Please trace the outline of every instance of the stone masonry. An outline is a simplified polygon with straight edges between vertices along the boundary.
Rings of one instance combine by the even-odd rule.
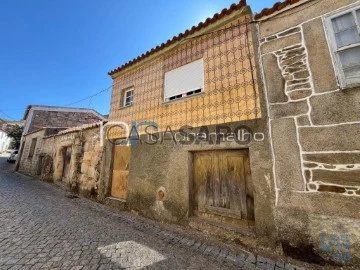
[[[40,175],[42,169],[43,164],[39,164],[39,159],[43,158],[42,151],[43,143],[43,139],[45,136],[49,136],[57,133],[64,129],[58,128],[43,128],[36,131],[26,134],[23,138],[23,147],[22,152],[20,156],[21,159],[19,165],[19,171],[25,174],[30,175]],[[30,150],[33,139],[36,139],[36,143],[33,155],[29,155]]]
[[[24,120],[25,120],[24,134],[30,133],[42,128],[47,127],[55,127],[68,128],[85,124],[93,123],[98,121],[105,120],[105,119],[102,115],[91,109],[76,108],[66,107],[48,106],[36,105],[29,105],[25,112]]]
[[[37,167],[38,163],[39,153],[42,147],[42,137],[43,139],[45,133],[45,129],[41,129],[41,130],[29,134],[23,138],[23,146],[21,155],[19,156],[20,158],[19,167],[19,171],[25,174],[32,175],[36,175],[37,173]],[[30,149],[31,145],[33,139],[37,139],[35,150],[33,156],[29,156]]]
[[[358,212],[360,205],[360,89],[355,87],[341,90],[337,82],[337,76],[330,50],[323,21],[325,17],[340,9],[350,8],[355,1],[329,1],[321,0],[314,3],[308,0],[284,13],[260,20],[259,27],[260,57],[268,104],[272,142],[276,191],[276,221],[284,251],[290,253],[291,247],[301,248],[312,256],[342,264],[356,264],[360,259],[360,239],[359,228],[356,224],[360,224]],[[330,238],[337,239],[347,239],[351,246],[342,250],[337,249]],[[325,235],[327,235],[333,249],[326,250],[323,245]],[[286,21],[281,17],[286,16]]]
[[[102,148],[100,145],[100,134],[99,123],[93,123],[95,124],[85,125],[66,130],[55,135],[45,137],[41,151],[41,155],[51,157],[52,165],[53,169],[48,176],[49,170],[42,172],[41,178],[46,179],[50,179],[60,184],[65,184],[70,189],[85,195],[96,197],[97,193],[100,169],[102,158]],[[64,153],[64,149],[71,146],[70,173],[69,179],[63,179]]]
[[[318,109],[318,102],[313,102],[318,96],[312,80],[307,49],[304,40],[302,27],[298,26],[268,37],[261,40],[264,63],[264,67],[277,65],[278,71],[265,72],[266,84],[272,88],[268,92],[271,121],[289,117],[294,119],[295,129],[298,135],[294,136],[301,140],[296,143],[300,144],[302,173],[306,185],[306,189],[312,191],[322,191],[337,192],[355,196],[360,196],[360,181],[355,181],[354,177],[360,179],[360,162],[354,160],[350,161],[346,158],[339,160],[340,156],[335,151],[357,151],[359,123],[334,123],[334,127],[323,126],[313,122],[318,119],[313,119]],[[330,151],[338,157],[333,157],[333,162],[325,159],[315,161],[311,153]],[[340,143],[337,135],[342,133],[353,134],[347,141]],[[271,80],[276,76],[281,76],[276,85]],[[333,95],[339,95],[339,89],[332,90]],[[334,142],[332,148],[327,145],[329,140]]]

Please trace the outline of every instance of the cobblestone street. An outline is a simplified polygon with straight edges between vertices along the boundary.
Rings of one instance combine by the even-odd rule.
[[[13,172],[14,165],[6,163],[6,158],[0,156],[0,269],[140,269],[291,269],[300,269],[287,264],[279,263],[247,253],[232,253],[176,233],[169,232],[127,213],[117,213],[106,207],[83,198],[69,198],[64,195],[68,193],[50,184],[36,180]]]

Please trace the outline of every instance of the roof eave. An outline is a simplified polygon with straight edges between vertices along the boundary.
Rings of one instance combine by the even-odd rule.
[[[170,50],[175,47],[178,43],[183,41],[184,39],[188,39],[193,37],[212,28],[219,28],[224,24],[219,25],[215,23],[218,22],[226,16],[228,16],[236,11],[241,11],[240,14],[245,13],[245,11],[250,11],[250,8],[246,4],[246,0],[241,0],[238,4],[234,4],[229,7],[222,10],[221,13],[217,13],[211,18],[207,18],[204,22],[200,22],[197,26],[193,26],[189,31],[189,29],[179,35],[175,36],[170,40],[152,49],[117,68],[107,73],[114,79],[119,76],[119,72],[120,72],[139,63],[143,64],[145,59],[154,59],[150,56],[156,56]]]
[[[303,4],[313,0],[288,0],[281,2],[277,2],[270,8],[264,8],[260,13],[256,14],[255,13],[254,19],[258,21],[263,21],[268,19],[269,18],[276,16],[280,14]]]

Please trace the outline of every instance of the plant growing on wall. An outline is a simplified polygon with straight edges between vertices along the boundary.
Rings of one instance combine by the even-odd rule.
[[[19,149],[20,145],[21,138],[23,131],[23,127],[18,125],[10,125],[6,127],[6,130],[7,136],[11,138],[10,149]]]

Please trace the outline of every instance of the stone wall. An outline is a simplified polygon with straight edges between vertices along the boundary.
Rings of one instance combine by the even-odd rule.
[[[51,136],[44,139],[43,138],[43,142],[40,155],[44,156],[44,159],[42,171],[40,177],[40,179],[51,182],[55,181],[54,180],[54,161],[56,150],[55,152],[56,146],[56,138],[55,136]]]
[[[55,110],[32,110],[32,118],[26,121],[31,121],[29,128],[27,132],[32,132],[40,128],[47,127],[65,127],[67,128],[75,126],[79,126],[83,124],[88,124],[96,122],[102,120],[99,116],[94,113],[89,112],[71,111],[71,109],[68,111],[60,111]]]
[[[59,184],[63,184],[68,188],[74,191],[82,194],[88,196],[96,197],[97,193],[102,156],[102,148],[100,145],[100,136],[99,127],[93,128],[62,133],[58,134],[58,135],[45,137],[42,149],[40,155],[41,155],[47,158],[43,161],[44,167],[41,174],[41,178],[45,180],[52,180]],[[64,156],[63,152],[65,147],[71,147],[70,175],[68,179],[63,179],[62,174],[64,162]]]
[[[81,161],[81,168],[79,178],[79,183],[80,191],[85,192],[91,195],[97,194],[99,183],[99,177],[102,159],[102,147],[100,146],[99,129],[95,129],[89,130],[85,132],[85,142],[83,145],[83,155]]]
[[[260,23],[260,52],[269,111],[269,118],[274,156],[274,172],[276,177],[277,195],[276,220],[284,250],[288,251],[293,247],[306,249],[311,256],[337,263],[349,263],[359,261],[360,247],[360,233],[353,228],[354,224],[360,224],[359,215],[355,215],[360,207],[360,105],[360,88],[340,89],[337,83],[335,72],[325,33],[322,17],[327,13],[356,1],[324,1],[309,2],[281,14],[281,17],[286,16],[286,20],[273,17]],[[325,251],[321,244],[323,234],[339,237],[348,237],[352,248],[342,250],[333,249]]]
[[[43,142],[43,138],[46,130],[45,129],[41,129],[40,131],[34,132],[23,137],[23,146],[24,144],[23,150],[20,156],[19,167],[19,172],[29,175],[33,176],[37,175],[38,169],[39,163],[38,165],[39,158],[41,151]],[[33,156],[29,156],[32,140],[35,139],[36,137],[37,141]]]

